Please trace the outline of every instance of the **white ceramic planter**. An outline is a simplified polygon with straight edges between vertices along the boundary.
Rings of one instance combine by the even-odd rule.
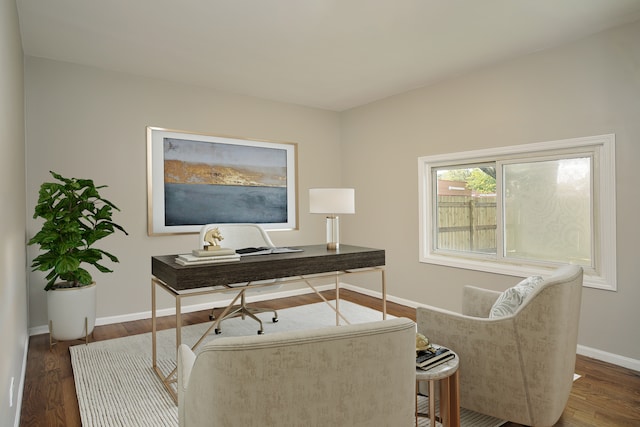
[[[83,338],[92,333],[95,325],[96,313],[96,291],[97,287],[94,281],[92,285],[76,288],[66,288],[51,290],[46,292],[47,296],[48,317],[50,322],[50,332],[52,337],[56,340],[73,340]]]

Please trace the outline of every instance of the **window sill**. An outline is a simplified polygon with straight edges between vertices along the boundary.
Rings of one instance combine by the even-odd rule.
[[[433,254],[425,256],[421,256],[419,260],[422,263],[432,264],[444,266],[485,272],[525,278],[532,275],[549,276],[556,268],[529,265],[525,264],[503,263],[491,260],[487,260],[460,258]],[[585,273],[583,279],[583,286],[585,287],[611,291],[616,291],[616,285],[615,280],[608,280],[604,277],[589,273],[588,269],[585,269]]]

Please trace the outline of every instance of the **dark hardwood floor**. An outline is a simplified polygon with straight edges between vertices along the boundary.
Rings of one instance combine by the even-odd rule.
[[[640,373],[578,355],[575,371],[583,377],[574,383],[568,404],[557,426],[640,426]],[[80,342],[60,342],[49,351],[49,339],[47,334],[30,337],[22,406],[20,426],[57,426],[72,427],[81,426],[68,347]],[[96,327],[92,339],[97,341],[150,332],[151,320],[141,320]],[[313,294],[261,302],[260,305],[280,309],[317,302],[321,299]],[[345,290],[341,292],[341,298],[376,309],[381,310],[381,300]],[[388,314],[415,319],[415,309],[393,303],[388,303]],[[209,321],[207,311],[183,315],[185,325]],[[174,317],[159,318],[158,329],[174,328]],[[520,426],[519,424],[507,423],[508,427]],[[332,293],[327,292],[325,297],[330,298]]]

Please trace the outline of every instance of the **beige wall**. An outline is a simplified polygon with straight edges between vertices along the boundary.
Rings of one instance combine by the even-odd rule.
[[[94,179],[96,183],[109,185],[103,194],[121,209],[113,218],[130,233],[126,237],[119,233],[103,241],[102,247],[120,258],[120,264],[111,264],[115,273],[94,276],[99,283],[97,318],[146,312],[150,311],[150,256],[186,252],[196,247],[197,235],[147,237],[146,166],[146,125],[173,129],[298,143],[300,231],[270,232],[273,242],[280,245],[305,244],[323,241],[323,217],[309,215],[307,189],[312,186],[332,186],[340,183],[339,154],[339,118],[337,113],[227,94],[215,91],[31,57],[27,57],[25,62],[27,127],[27,211],[30,218],[41,182],[50,180],[49,169],[68,176]],[[43,273],[29,273],[30,305],[30,324],[32,328],[46,324],[47,317]],[[37,231],[38,222],[29,218],[26,231],[30,237]],[[159,297],[161,307],[173,307],[163,292]],[[29,247],[29,259],[37,254],[37,247]],[[187,300],[186,304],[198,302]]]
[[[418,263],[418,181],[417,160],[419,156],[612,133],[616,133],[617,223],[618,292],[584,289],[579,344],[639,361],[640,357],[640,337],[637,329],[640,322],[640,271],[637,253],[640,231],[637,221],[640,204],[637,174],[640,149],[640,22],[552,50],[540,52],[492,66],[427,87],[354,109],[343,114],[342,138],[343,184],[356,187],[358,196],[357,217],[345,224],[345,240],[386,248],[388,261],[388,292],[392,295],[426,304],[459,310],[462,285],[471,284],[502,290],[516,282],[515,278]]]
[[[28,340],[27,319],[27,294],[25,264],[25,208],[24,101],[23,56],[15,0],[0,0],[0,201],[0,344],[0,418],[0,427],[14,426],[20,404],[18,391],[21,385]],[[13,406],[9,408],[9,389],[12,376],[14,379]]]
[[[323,241],[323,218],[306,214],[308,187],[340,185],[356,187],[356,214],[342,217],[342,242],[386,248],[388,291],[391,296],[458,310],[462,286],[470,283],[502,290],[514,282],[515,278],[418,263],[417,157],[426,155],[609,133],[617,134],[618,292],[584,289],[580,345],[640,361],[640,345],[635,327],[640,320],[636,305],[640,298],[640,284],[635,252],[640,233],[635,221],[639,209],[636,164],[640,158],[638,112],[640,108],[639,46],[640,24],[634,24],[552,50],[509,61],[434,85],[357,108],[341,114],[267,101],[27,56],[25,71],[27,128],[27,235],[32,236],[38,224],[30,219],[39,184],[48,178],[50,168],[68,176],[89,177],[110,187],[104,193],[123,210],[115,217],[131,234],[127,237],[117,235],[105,241],[103,247],[121,258],[114,273],[100,276],[98,314],[101,318],[149,311],[150,256],[191,250],[193,236],[147,237],[146,228],[145,125],[184,130],[295,142],[299,144],[300,231],[271,233],[276,244],[308,244]],[[42,274],[28,273],[31,328],[46,324]],[[160,305],[169,308],[170,300],[161,298]],[[29,261],[37,249],[29,248]]]

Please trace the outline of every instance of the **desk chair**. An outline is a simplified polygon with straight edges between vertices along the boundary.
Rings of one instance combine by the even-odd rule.
[[[206,243],[204,239],[207,232],[212,229],[218,228],[223,239],[220,243],[220,247],[230,248],[235,250],[250,247],[275,247],[270,238],[262,227],[256,224],[207,224],[202,227],[200,234],[200,246],[203,247]],[[262,320],[255,315],[259,313],[269,312],[273,313],[272,320],[275,324],[278,320],[277,310],[246,305],[246,292],[259,292],[268,289],[273,289],[280,286],[276,284],[276,280],[252,282],[255,284],[274,283],[274,286],[265,287],[252,290],[247,289],[248,282],[228,285],[235,288],[242,288],[240,291],[240,304],[231,308],[229,312],[218,320],[218,327],[214,329],[216,334],[220,334],[222,321],[235,317],[242,317],[243,321],[247,316],[258,322],[260,326],[257,334],[263,334],[263,328]],[[210,320],[216,320],[212,309],[210,316]]]

